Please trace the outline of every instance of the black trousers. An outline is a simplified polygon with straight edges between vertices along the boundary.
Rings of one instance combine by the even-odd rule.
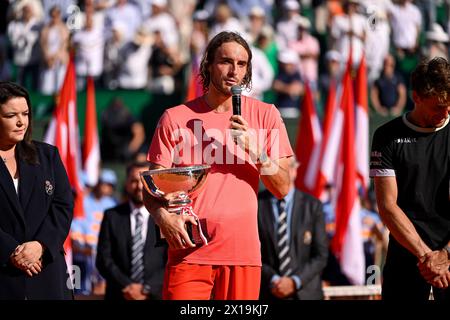
[[[424,301],[429,299],[431,285],[427,283],[421,275],[417,265],[417,258],[392,238],[390,237],[389,245],[385,265],[383,272],[382,295],[382,300],[399,300]],[[433,287],[433,295],[435,300],[450,301],[450,288],[444,289]]]

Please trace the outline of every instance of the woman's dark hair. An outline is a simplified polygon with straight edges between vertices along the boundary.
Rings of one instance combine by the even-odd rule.
[[[450,92],[450,65],[447,60],[441,57],[437,57],[430,60],[422,60],[412,73],[411,78],[411,88],[421,97],[428,98],[426,97],[437,96],[440,101],[447,101],[450,97],[447,92]]]
[[[252,67],[251,63],[252,57],[252,53],[250,48],[248,44],[238,33],[234,32],[228,32],[224,31],[216,35],[208,44],[205,50],[200,66],[200,72],[199,74],[203,89],[203,92],[206,93],[208,89],[211,79],[210,74],[208,70],[209,66],[213,63],[217,49],[224,43],[235,42],[241,45],[247,52],[248,56],[247,71],[241,84],[242,85],[249,89],[251,87],[252,71]]]
[[[19,85],[15,83],[6,81],[0,81],[0,108],[11,99],[21,97],[25,99],[27,103],[28,109],[28,127],[24,136],[24,139],[17,144],[17,148],[18,156],[23,159],[30,164],[38,164],[38,158],[36,148],[32,140],[32,110],[29,95],[26,89]]]

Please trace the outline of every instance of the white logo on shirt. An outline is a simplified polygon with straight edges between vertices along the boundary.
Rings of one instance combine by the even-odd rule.
[[[415,143],[417,142],[417,138],[413,138],[407,137],[405,138],[399,138],[394,140],[396,144],[397,143]]]

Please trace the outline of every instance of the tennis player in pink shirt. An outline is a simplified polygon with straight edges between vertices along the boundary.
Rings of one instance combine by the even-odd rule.
[[[201,245],[192,243],[185,228],[186,223],[198,224],[193,216],[169,213],[162,203],[145,192],[145,204],[169,245],[169,257],[164,279],[163,298],[184,300],[231,299],[239,300],[258,299],[260,286],[261,264],[260,246],[257,223],[257,197],[260,179],[268,190],[281,199],[289,192],[289,159],[293,154],[284,123],[276,107],[242,95],[241,115],[233,115],[231,87],[237,85],[247,89],[251,83],[251,51],[247,43],[239,34],[231,32],[221,32],[212,39],[206,49],[201,64],[200,76],[204,92],[203,96],[175,107],[167,109],[159,121],[148,154],[150,169],[209,164],[211,168],[205,187],[193,202],[193,209],[200,219],[206,221],[208,243]]]

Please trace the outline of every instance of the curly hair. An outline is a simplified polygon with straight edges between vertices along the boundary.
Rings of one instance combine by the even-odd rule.
[[[421,61],[411,75],[411,89],[421,97],[428,98],[426,97],[437,96],[440,101],[445,101],[449,98],[448,93],[450,90],[450,63],[444,58],[440,57],[436,57],[428,61],[426,60]]]
[[[0,108],[11,99],[16,98],[25,98],[28,108],[28,127],[24,136],[24,139],[17,144],[17,151],[20,157],[24,159],[27,163],[32,164],[38,164],[38,158],[36,148],[32,140],[32,113],[31,102],[27,90],[21,86],[13,82],[5,81],[0,81]]]
[[[241,85],[248,89],[252,88],[251,87],[252,71],[252,63],[251,65],[252,54],[251,50],[248,44],[238,33],[234,32],[230,32],[224,31],[216,35],[208,44],[203,55],[200,67],[199,77],[203,87],[203,91],[205,94],[208,90],[211,79],[210,74],[208,70],[209,66],[213,63],[215,55],[217,50],[222,44],[231,42],[235,42],[241,45],[246,51],[248,55],[247,71],[242,81]]]

